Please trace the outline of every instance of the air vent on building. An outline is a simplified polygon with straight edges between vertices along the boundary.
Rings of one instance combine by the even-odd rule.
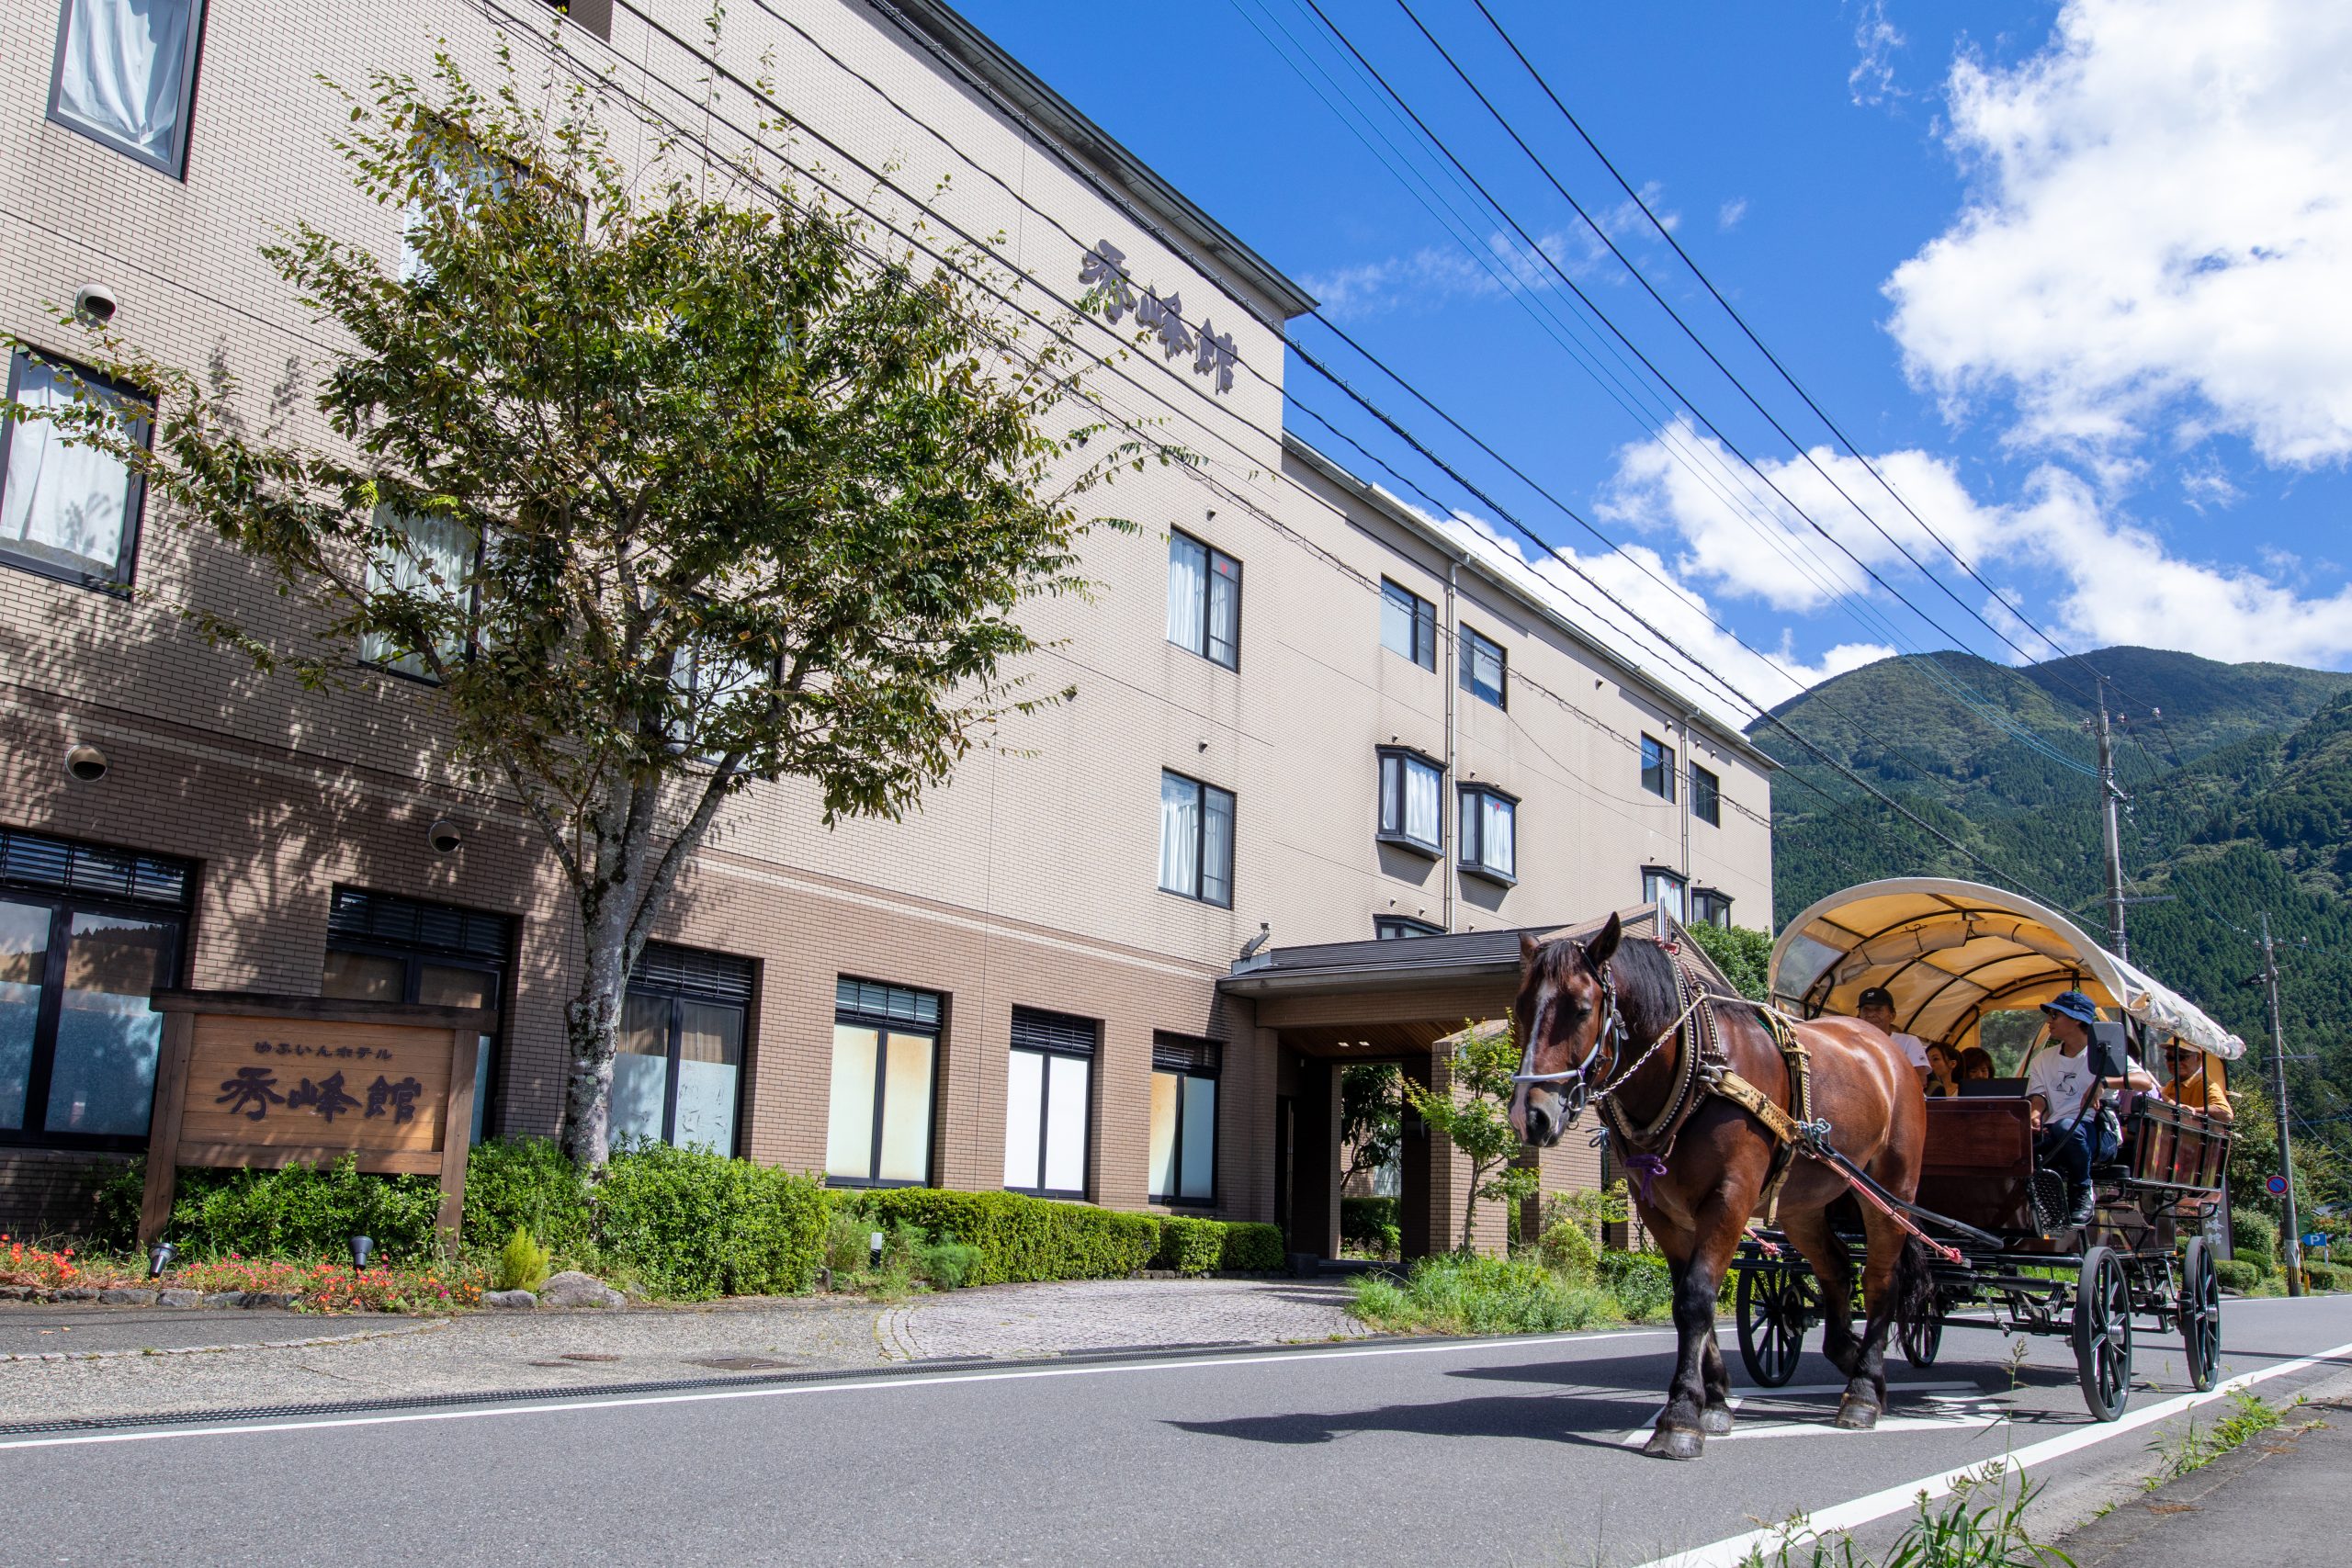
[[[837,981],[837,1013],[875,1020],[883,1022],[908,1022],[935,1028],[940,1018],[940,999],[938,994],[842,976]]]
[[[460,954],[503,963],[509,952],[509,922],[506,918],[353,888],[335,888],[328,923],[331,935],[387,943],[416,950]]]
[[[1188,1073],[1198,1077],[1215,1077],[1220,1069],[1221,1046],[1216,1042],[1163,1032],[1154,1032],[1152,1066],[1155,1070]]]
[[[678,993],[748,1007],[752,998],[754,967],[751,959],[648,942],[631,979]]]
[[[1094,1020],[1018,1007],[1012,1010],[1011,1047],[1071,1055],[1091,1056],[1096,1049],[1099,1027]]]

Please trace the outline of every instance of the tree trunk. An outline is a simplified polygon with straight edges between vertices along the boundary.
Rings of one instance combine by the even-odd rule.
[[[1466,1254],[1475,1251],[1475,1213],[1480,1190],[1485,1183],[1487,1172],[1490,1168],[1473,1160],[1468,1197],[1465,1202],[1464,1222],[1460,1250]]]
[[[629,922],[614,899],[590,908],[584,900],[582,909],[587,964],[580,989],[566,1009],[568,1059],[562,1140],[563,1150],[581,1169],[593,1171],[605,1165],[610,1152],[609,1109],[614,1061],[628,974],[627,942]]]

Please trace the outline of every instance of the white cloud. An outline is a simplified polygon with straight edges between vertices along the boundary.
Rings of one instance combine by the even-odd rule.
[[[2168,420],[2181,441],[2218,430],[2245,434],[2268,462],[2306,466],[2352,457],[2352,313],[2344,305],[2352,256],[2352,7],[2340,0],[2068,0],[2047,49],[2013,68],[1961,58],[1947,82],[1950,145],[1980,182],[1953,225],[1895,271],[1885,286],[1908,373],[1960,412],[1988,393],[2006,392],[2017,400],[2013,439],[2070,448],[2106,463]]]
[[[2180,479],[2180,489],[2188,505],[2201,514],[2208,509],[2225,510],[2243,499],[2243,493],[2218,462],[2209,460],[2184,469]]]
[[[1849,76],[1849,96],[1857,106],[1873,107],[1890,98],[1908,96],[1895,82],[1892,56],[1905,45],[1905,37],[1887,18],[1883,0],[1867,0],[1859,12],[1854,40],[1860,55]]]
[[[2298,574],[2272,559],[2268,572],[2180,556],[2155,529],[2122,513],[2086,479],[2051,464],[2034,470],[2016,502],[1996,504],[1976,499],[1947,461],[1913,449],[1875,457],[1872,464],[1951,547],[2000,585],[2004,595],[2070,649],[2129,643],[2181,649],[2228,661],[2265,660],[2308,665],[2340,665],[2352,658],[2352,586],[2324,597],[2297,592]],[[1783,502],[1757,501],[1736,509],[1724,497],[1747,495],[1715,471],[1715,446],[1678,425],[1623,450],[1600,509],[1604,516],[1674,542],[1670,570],[1679,581],[1784,613],[1820,614],[1841,593],[1871,601],[1925,642],[1940,643]],[[1972,631],[1968,619],[1802,459],[1761,465],[1763,471],[1851,552],[1953,632]],[[1979,584],[1949,568],[1949,558],[1870,478],[1859,461],[1817,449],[1812,456],[1917,558],[2030,652],[2044,651]]]
[[[1457,298],[1486,298],[1510,292],[1544,293],[1560,287],[1560,272],[1578,281],[1630,282],[1611,254],[1603,231],[1622,248],[1643,243],[1654,232],[1643,203],[1668,232],[1679,228],[1682,217],[1664,204],[1662,188],[1653,181],[1640,188],[1641,204],[1629,197],[1593,215],[1595,222],[1539,235],[1533,248],[1512,232],[1490,231],[1476,253],[1458,245],[1425,247],[1416,252],[1304,276],[1301,283],[1334,318],[1357,319],[1408,308],[1433,308]]]
[[[1719,209],[1717,220],[1719,231],[1727,231],[1736,227],[1746,215],[1749,205],[1747,198],[1743,197],[1733,198],[1723,203]]]

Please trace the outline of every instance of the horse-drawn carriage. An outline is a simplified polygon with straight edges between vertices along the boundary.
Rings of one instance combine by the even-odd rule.
[[[2070,1224],[2065,1179],[2036,1163],[2033,1116],[2021,1077],[1964,1084],[1957,1096],[1929,1099],[1913,1220],[1939,1244],[1932,1310],[1905,1320],[1898,1339],[1914,1367],[1933,1362],[1946,1325],[2071,1337],[2085,1402],[2098,1420],[2116,1419],[2128,1400],[2135,1326],[2180,1335],[2188,1377],[2199,1391],[2212,1386],[2219,1357],[2220,1296],[2207,1225],[2222,1207],[2232,1134],[2209,1085],[2245,1045],[2195,1006],[2094,942],[2064,916],[2018,896],[1971,883],[1916,878],[1869,883],[1823,899],[1788,924],[1772,951],[1770,972],[1776,1004],[1804,1019],[1851,1013],[1866,987],[1893,993],[1897,1030],[1958,1053],[1979,1043],[1988,1016],[2033,1010],[2067,990],[2087,993],[2109,1022],[2098,1026],[2152,1070],[2167,1095],[2132,1097],[2120,1114],[2120,1149],[2092,1170],[2096,1209],[2088,1225]],[[1783,1385],[1794,1372],[1806,1330],[1823,1315],[1822,1283],[1779,1234],[1752,1232],[1736,1260],[1738,1342],[1748,1373],[1761,1386]],[[2198,1064],[2192,1072],[2166,1071],[2165,1062]]]

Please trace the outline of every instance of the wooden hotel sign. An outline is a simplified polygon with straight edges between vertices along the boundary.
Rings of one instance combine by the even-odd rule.
[[[153,1005],[164,1017],[140,1231],[141,1247],[153,1246],[168,1225],[178,1167],[281,1168],[296,1162],[324,1166],[351,1154],[360,1172],[435,1176],[443,1196],[436,1224],[454,1247],[461,1214],[479,1038],[495,1029],[495,1011],[244,993],[168,990],[155,993]]]

